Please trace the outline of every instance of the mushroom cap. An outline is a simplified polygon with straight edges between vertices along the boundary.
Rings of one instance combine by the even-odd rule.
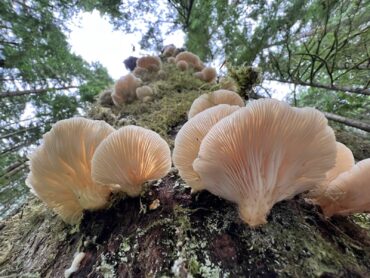
[[[122,77],[116,81],[114,91],[111,96],[113,101],[116,106],[120,106],[124,103],[129,103],[135,100],[136,98],[136,88],[140,86],[141,82],[141,80],[137,78],[132,74],[131,73],[127,75]]]
[[[141,77],[149,72],[148,71],[148,70],[144,68],[138,67],[136,67],[132,73],[137,77]]]
[[[167,60],[168,63],[175,64],[176,63],[176,59],[174,57],[171,57],[167,58]]]
[[[147,86],[141,86],[143,87],[138,87],[136,90],[136,94],[138,99],[142,100],[146,97],[151,96],[153,95],[153,91],[151,87]]]
[[[137,63],[137,67],[143,68],[148,70],[149,71],[155,71],[155,72],[160,70],[162,64],[160,58],[156,56],[146,56],[139,58],[136,63]]]
[[[221,104],[204,111],[198,114],[185,123],[178,133],[175,139],[175,146],[173,152],[173,160],[175,167],[179,170],[179,174],[186,183],[192,187],[192,193],[203,189],[202,183],[198,174],[194,170],[192,165],[195,159],[197,158],[201,142],[211,128],[220,120],[234,112],[240,108],[239,106],[232,106],[225,104]]]
[[[221,104],[237,105],[241,107],[245,106],[244,105],[244,102],[242,98],[236,93],[232,91],[224,90],[218,90],[208,94],[204,94],[194,100],[189,111],[188,116],[189,119],[193,117],[197,114],[207,109],[216,105]]]
[[[206,82],[210,82],[215,81],[216,77],[217,77],[217,73],[215,69],[211,67],[206,67],[201,71],[202,73],[202,77],[201,79]]]
[[[97,121],[80,118],[72,118],[60,121],[53,125],[52,129],[43,136],[43,143],[30,155],[30,172],[25,183],[36,193],[36,195],[58,214],[60,215],[65,222],[73,224],[78,223],[82,215],[84,209],[92,210],[101,208],[105,206],[110,192],[109,187],[102,187],[93,182],[91,175],[91,160],[98,145],[115,129],[103,121]]]
[[[308,197],[311,198],[313,203],[320,203],[319,199],[323,197],[329,183],[342,173],[351,169],[355,165],[355,161],[353,156],[352,151],[343,144],[339,142],[336,142],[336,161],[335,166],[326,173],[326,178],[322,183],[317,185],[315,189],[311,190],[308,194]]]
[[[347,215],[355,213],[366,212],[370,212],[370,158],[361,161],[356,164],[348,171],[342,173],[330,182],[324,194],[324,198],[320,198],[318,202],[322,209],[325,216],[330,217],[333,215]]]
[[[181,61],[183,60],[179,61],[176,63],[176,67],[182,71],[186,71],[189,67],[188,63],[185,61]]]
[[[186,51],[182,52],[181,52],[176,56],[175,60],[177,64],[180,61],[184,61],[190,66],[198,70],[202,70],[204,66],[203,65],[199,57],[196,55],[190,52]]]
[[[142,190],[142,185],[145,181],[158,179],[164,176],[169,172],[171,165],[171,159],[169,145],[158,134],[153,131],[137,126],[125,126],[114,132],[103,141],[96,151],[92,161],[92,177],[95,182],[105,185],[118,185],[120,190],[127,193],[130,196],[138,196]]]
[[[172,44],[168,45],[163,48],[163,56],[168,57],[175,56],[176,52],[176,46]]]
[[[206,190],[218,196],[238,204],[241,218],[251,226],[259,225],[266,222],[266,217],[273,205],[278,202],[292,197],[311,188],[325,179],[326,172],[335,165],[336,144],[333,130],[327,125],[327,121],[323,114],[313,108],[291,108],[288,104],[272,99],[262,99],[253,102],[242,108],[215,124],[202,141],[198,157],[193,164],[193,168],[199,175]]]

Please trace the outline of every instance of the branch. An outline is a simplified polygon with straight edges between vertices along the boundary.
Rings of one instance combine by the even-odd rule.
[[[370,132],[370,124],[365,123],[357,120],[351,119],[341,116],[327,112],[322,112],[326,117],[327,119],[344,124],[348,126],[354,127],[365,131]]]
[[[77,86],[65,86],[67,87],[52,88],[34,89],[30,90],[26,90],[20,91],[21,90],[2,92],[0,94],[0,99],[2,98],[9,97],[26,95],[33,94],[40,94],[45,93],[51,91],[66,90],[76,88],[80,88]]]
[[[323,89],[337,91],[346,92],[363,95],[370,95],[370,88],[363,89],[359,88],[343,87],[339,87],[335,85],[329,85],[321,84],[313,82],[310,83],[297,80],[278,79],[270,78],[272,79],[267,79],[267,81],[275,81],[284,83],[293,84],[318,88],[322,88]]]

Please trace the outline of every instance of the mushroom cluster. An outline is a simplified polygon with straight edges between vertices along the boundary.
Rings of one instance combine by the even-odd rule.
[[[288,104],[272,99],[261,99],[253,102],[217,120],[212,120],[213,126],[205,128],[201,136],[197,135],[191,138],[189,130],[190,122],[183,127],[175,141],[174,162],[179,169],[180,174],[194,190],[205,189],[218,196],[238,204],[241,218],[251,226],[256,226],[266,223],[266,218],[273,205],[280,201],[291,198],[300,193],[312,189],[315,184],[319,184],[325,180],[327,172],[334,166],[336,157],[336,143],[333,130],[328,126],[327,121],[323,114],[313,108],[292,108]],[[187,160],[179,155],[176,151],[184,148],[184,142],[191,143],[196,146],[191,148],[199,151],[195,157],[193,151],[189,151]],[[200,118],[212,113],[207,109],[194,117]],[[190,137],[186,140],[182,139],[185,133]]]
[[[97,121],[80,118],[73,118],[57,122],[43,137],[43,143],[30,155],[30,172],[26,181],[32,192],[63,218],[65,222],[73,224],[78,223],[84,210],[94,210],[103,208],[107,206],[109,197],[112,191],[122,191],[131,196],[137,196],[142,190],[142,184],[146,181],[160,178],[166,175],[170,169],[171,161],[169,146],[159,135],[150,130],[134,126],[126,126],[116,130],[108,124],[102,121]]]

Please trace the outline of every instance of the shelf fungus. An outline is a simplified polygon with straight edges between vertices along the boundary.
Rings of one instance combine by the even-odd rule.
[[[116,81],[114,91],[112,94],[112,99],[114,104],[119,107],[120,106],[125,103],[129,103],[135,100],[136,98],[136,90],[141,84],[141,80],[137,78],[132,74],[128,74],[128,75],[122,77]]]
[[[194,170],[192,165],[195,159],[197,158],[201,142],[211,128],[219,121],[239,109],[239,106],[232,106],[225,104],[221,104],[204,111],[191,118],[180,130],[177,135],[175,141],[175,147],[173,151],[173,160],[175,167],[179,170],[179,174],[186,183],[192,187],[192,192],[194,193],[203,189],[202,183],[198,174]]]
[[[141,86],[143,87],[138,87],[136,90],[136,94],[137,98],[145,102],[148,101],[150,101],[154,93],[152,88],[148,86]]]
[[[205,82],[211,83],[216,81],[217,73],[215,69],[211,67],[205,67],[202,71],[198,72],[197,71],[194,75],[198,78]]]
[[[330,217],[334,215],[347,215],[355,213],[370,212],[370,159],[366,159],[357,163],[349,170],[342,173],[329,183],[323,196],[318,199],[318,203],[321,207],[325,216]]]
[[[204,66],[202,62],[198,56],[190,52],[186,51],[182,52],[180,52],[175,58],[175,59],[177,66],[179,61],[183,61],[187,63],[188,66],[198,71],[199,71],[203,70]]]
[[[236,93],[232,91],[224,90],[218,90],[208,94],[204,94],[195,99],[191,106],[191,107],[188,113],[188,117],[189,119],[193,117],[197,114],[207,109],[217,105],[219,104],[223,104],[236,105],[242,107],[245,105],[243,99]]]
[[[162,178],[169,172],[171,165],[171,157],[169,147],[165,140],[153,131],[137,126],[125,126],[116,131],[106,138],[98,148],[95,153],[92,163],[92,176],[94,181],[104,186],[109,185],[116,187],[117,190],[125,192],[129,196],[134,197],[140,195],[143,183],[147,181]]]
[[[327,121],[323,114],[313,108],[292,108],[287,104],[273,99],[261,99],[253,102],[221,120],[208,132],[201,144],[198,157],[193,164],[193,168],[199,175],[206,190],[218,196],[238,204],[240,215],[243,220],[251,226],[257,226],[267,222],[266,218],[274,204],[280,201],[291,198],[298,194],[309,190],[316,184],[322,182],[325,178],[326,172],[334,166],[336,154],[336,143],[333,130],[328,126]]]
[[[82,215],[83,210],[93,210],[105,207],[110,193],[110,188],[101,186],[95,183],[91,177],[91,161],[95,151],[99,144],[110,134],[114,132],[114,128],[102,121],[97,121],[80,118],[74,118],[60,121],[53,125],[52,129],[43,136],[43,143],[30,155],[30,172],[25,183],[31,188],[31,191],[36,195],[60,216],[66,223],[74,224],[78,223]]]

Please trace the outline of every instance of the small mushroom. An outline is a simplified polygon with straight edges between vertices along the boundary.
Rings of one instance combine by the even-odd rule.
[[[365,159],[356,164],[348,171],[342,173],[330,182],[322,198],[318,199],[318,203],[321,207],[325,216],[330,217],[334,215],[349,215],[355,213],[370,212],[370,159]]]
[[[195,73],[195,76],[203,81],[208,82],[208,83],[215,82],[217,75],[217,73],[215,69],[211,67],[206,67],[200,72]]]
[[[242,98],[236,93],[231,91],[225,90],[218,90],[208,94],[204,94],[194,100],[189,111],[188,116],[189,119],[193,117],[197,114],[207,109],[216,105],[221,104],[237,105],[241,107],[245,106],[244,105],[244,102]]]
[[[182,71],[186,71],[189,67],[188,63],[185,61],[179,61],[176,63],[176,67]]]
[[[151,87],[147,86],[141,86],[143,87],[138,87],[136,90],[136,94],[138,99],[143,100],[144,100],[145,97],[147,97],[151,98],[153,95],[153,91]]]
[[[142,57],[137,60],[137,67],[143,68],[149,71],[150,72],[156,72],[160,70],[162,64],[160,58],[156,56],[146,56]]]
[[[176,63],[177,63],[180,61],[184,61],[191,67],[199,71],[203,69],[204,67],[204,66],[199,57],[191,52],[185,51],[178,54],[175,59]]]
[[[92,163],[92,176],[94,181],[104,186],[111,185],[133,197],[141,194],[143,183],[149,180],[153,180],[158,179],[164,176],[169,172],[171,165],[171,159],[169,146],[158,134],[153,131],[137,126],[125,126],[116,131],[105,139],[95,152]]]
[[[171,57],[175,56],[176,52],[176,46],[172,44],[165,46],[162,51],[164,57]]]
[[[275,203],[295,196],[310,189],[316,184],[322,182],[326,176],[326,172],[334,166],[336,153],[336,143],[333,130],[328,126],[325,116],[317,110],[310,108],[291,108],[288,104],[272,99],[262,99],[253,102],[221,120],[208,132],[201,144],[198,157],[193,164],[193,168],[199,175],[205,189],[218,196],[238,204],[240,215],[243,220],[251,226],[256,226],[266,223],[266,217]]]
[[[94,153],[99,144],[111,133],[114,132],[114,128],[103,121],[97,121],[80,118],[74,118],[60,121],[53,125],[52,129],[43,136],[43,143],[30,155],[30,172],[27,178],[26,183],[39,198],[46,203],[49,208],[53,209],[56,213],[60,215],[65,222],[73,224],[78,223],[82,215],[83,210],[93,210],[102,208],[106,205],[108,197],[110,193],[110,188],[98,185],[91,179],[91,161]]]
[[[192,165],[198,154],[200,145],[203,139],[210,129],[220,120],[234,112],[240,108],[239,106],[232,106],[225,104],[221,104],[208,109],[198,114],[185,123],[178,133],[175,140],[175,147],[173,151],[173,160],[175,167],[179,170],[179,174],[186,183],[192,187],[192,192],[194,193],[203,189],[202,183],[198,174],[194,170]]]
[[[132,74],[128,74],[128,75],[122,77],[116,82],[115,86],[114,91],[111,96],[114,103],[118,107],[125,103],[129,103],[135,100],[136,98],[136,91],[137,87],[139,87],[141,83],[141,80],[137,78]]]
[[[167,62],[172,64],[176,64],[176,61],[174,57],[169,57],[168,59],[167,57]]]

